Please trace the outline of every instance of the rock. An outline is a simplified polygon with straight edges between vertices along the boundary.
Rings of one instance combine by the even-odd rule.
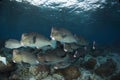
[[[50,75],[43,79],[41,80],[65,80],[63,76],[58,74],[53,74],[51,75]]]
[[[0,74],[0,80],[9,80],[8,77],[8,75],[6,75]]]
[[[50,72],[50,68],[48,66],[42,65],[36,65],[38,66],[34,66],[30,67],[29,71],[31,72],[29,73],[33,73],[32,74],[36,80],[45,78],[46,77],[47,77]]]
[[[95,58],[91,58],[86,62],[85,61],[84,65],[86,69],[91,69],[89,70],[94,69],[95,66],[97,62]]]
[[[80,68],[81,76],[78,78],[74,80],[105,80],[103,79],[99,76],[98,76],[94,73],[87,70],[83,68]]]
[[[20,80],[18,75],[14,74],[8,78],[11,80]]]
[[[34,75],[38,74],[40,72],[48,72],[49,73],[50,72],[50,68],[48,66],[44,65],[37,65],[35,66],[31,66],[30,68],[30,72]]]
[[[5,48],[1,48],[0,51],[0,56],[6,57],[8,61],[12,61],[12,50],[10,49]]]
[[[73,66],[66,68],[64,72],[66,76],[66,78],[67,80],[74,79],[78,78],[80,75],[79,69],[76,67],[71,67]]]
[[[63,76],[59,74],[55,74],[51,75],[56,79],[54,80],[65,80]]]
[[[7,62],[7,65],[6,65],[1,62],[0,63],[0,73],[9,73],[15,70],[15,64],[11,63],[12,62]]]
[[[74,66],[70,66],[70,67],[63,69],[55,70],[57,71],[54,73],[61,74],[65,77],[65,80],[70,80],[77,79],[80,75],[80,73],[78,68]]]
[[[13,72],[9,78],[11,80],[28,80],[33,76],[30,72],[28,67],[22,67],[18,66],[20,67],[15,71]]]
[[[110,80],[120,80],[120,72],[118,73],[117,74],[112,76]]]
[[[101,64],[95,71],[95,73],[103,77],[107,76],[105,77],[107,77],[111,75],[115,72],[116,68],[116,62],[111,59],[108,59],[105,63]]]
[[[104,54],[104,50],[102,49],[98,49],[100,48],[94,50],[90,50],[90,55],[94,57],[101,56],[105,55]]]

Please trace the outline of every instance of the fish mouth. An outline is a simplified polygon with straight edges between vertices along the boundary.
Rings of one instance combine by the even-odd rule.
[[[54,40],[56,39],[52,36],[50,36],[52,40]]]

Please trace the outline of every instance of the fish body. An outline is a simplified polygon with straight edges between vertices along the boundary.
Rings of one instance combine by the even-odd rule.
[[[36,33],[23,33],[21,39],[21,45],[25,47],[27,46],[31,47],[35,47],[35,41]]]
[[[50,51],[44,54],[41,54],[38,56],[39,60],[40,63],[47,64],[55,64],[60,62],[67,61],[69,58],[68,54],[67,56],[65,52],[61,52],[57,51],[59,52],[54,51]]]
[[[75,42],[76,44],[77,41],[74,36],[71,32],[67,30],[62,28],[58,28],[52,27],[51,31],[51,35],[50,36],[52,40],[60,41],[62,43],[71,43]]]
[[[55,69],[63,69],[70,66],[72,64],[69,62],[61,62],[56,64],[52,67]]]
[[[12,59],[14,63],[22,63],[20,62],[29,63],[30,65],[34,65],[39,64],[39,62],[36,57],[36,56],[29,52],[20,50],[13,50],[13,58]]]
[[[55,45],[51,43],[53,42],[52,41],[41,35],[37,33],[24,33],[23,35],[22,33],[21,43],[23,46],[34,47],[38,48],[39,49],[46,46],[51,46],[52,47]]]
[[[5,47],[10,49],[19,48],[23,45],[20,44],[20,41],[14,39],[10,39],[5,42]]]
[[[64,51],[67,52],[72,52],[80,47],[81,46],[75,43],[65,43],[64,46]]]
[[[36,38],[35,46],[39,49],[40,48],[47,46],[52,46],[52,44],[50,40],[45,37],[41,35],[37,35]]]

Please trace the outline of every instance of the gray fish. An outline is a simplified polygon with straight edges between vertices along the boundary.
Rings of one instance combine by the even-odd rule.
[[[22,45],[21,46],[20,41],[14,39],[10,39],[5,42],[5,47],[8,48],[12,49],[16,48],[20,48]]]
[[[72,52],[80,47],[81,46],[75,43],[65,43],[64,46],[64,51],[67,52]]]
[[[74,36],[71,32],[67,30],[62,28],[58,28],[52,27],[51,31],[51,35],[50,36],[52,40],[60,41],[62,43],[71,43],[75,42],[76,44],[77,41]]]
[[[68,67],[72,64],[69,62],[68,62],[62,61],[64,62],[60,62],[54,65],[53,66],[54,69],[63,69]]]
[[[46,46],[50,45],[51,47],[55,48],[56,44],[56,42],[52,41],[41,35],[37,33],[24,33],[26,34],[22,34],[21,43],[23,46],[35,47],[39,49]]]
[[[67,61],[69,58],[68,54],[67,56],[66,53],[63,51],[59,51],[55,50],[57,51],[52,50],[54,51],[49,51],[44,54],[39,54],[38,57],[39,62],[43,64],[49,64],[47,65],[51,64],[55,64],[60,62]]]
[[[12,59],[14,63],[20,63],[24,62],[25,63],[29,63],[30,65],[34,65],[39,64],[39,62],[36,57],[37,56],[33,55],[34,54],[26,51],[24,51],[15,49],[14,51],[13,49],[13,58]]]
[[[23,33],[21,39],[21,45],[23,46],[36,47],[35,45],[35,41],[36,33]]]

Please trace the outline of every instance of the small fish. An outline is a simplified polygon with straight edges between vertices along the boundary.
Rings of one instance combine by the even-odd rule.
[[[8,48],[12,49],[16,48],[20,48],[22,45],[21,46],[20,41],[14,39],[10,39],[5,42],[5,47]]]
[[[21,45],[26,47],[27,46],[31,47],[35,47],[35,43],[36,33],[23,33],[21,39]]]
[[[52,40],[60,41],[62,43],[71,43],[75,42],[76,43],[77,42],[74,36],[71,32],[67,30],[62,28],[58,28],[52,27],[51,31],[51,35],[50,36]]]
[[[4,57],[0,56],[0,61],[2,61],[6,66],[7,64],[6,57]]]
[[[34,65],[39,64],[39,62],[34,54],[29,52],[15,49],[14,51],[13,49],[13,58],[12,59],[14,63],[20,63],[24,62],[25,63],[29,63],[30,65]]]
[[[56,44],[56,41],[55,43],[52,39],[52,41],[41,35],[37,33],[24,33],[23,35],[22,33],[21,43],[23,46],[34,47],[38,48],[39,49],[46,46],[50,46],[54,48],[55,48]]]

